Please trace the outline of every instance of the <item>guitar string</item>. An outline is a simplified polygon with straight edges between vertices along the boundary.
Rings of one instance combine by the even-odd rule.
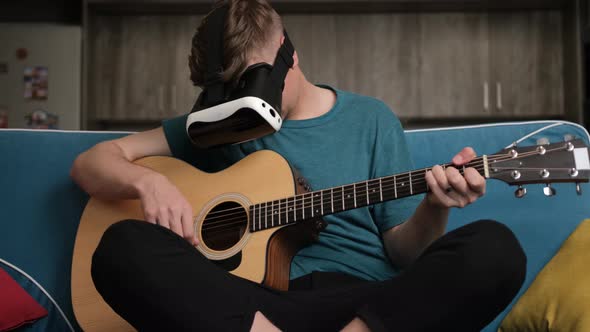
[[[284,212],[287,216],[291,212],[295,213],[294,209],[299,210],[301,215],[301,209],[312,209],[317,210],[318,207],[322,208],[322,203],[311,203],[311,193],[306,193],[301,200],[293,200],[290,207],[288,201],[284,207],[282,203],[277,205],[273,203],[270,207],[261,207],[255,208],[253,212],[257,211],[261,214],[252,217],[259,220],[254,222],[262,223],[262,217],[265,217],[265,225],[268,225],[268,217],[272,220],[273,216],[281,217]],[[203,221],[208,224],[203,229],[209,229],[221,226],[230,225],[228,222],[239,221],[234,224],[247,224],[247,219],[241,218],[245,213],[244,209],[240,209],[240,212],[227,214],[220,217],[208,217]],[[369,192],[362,188],[363,191],[358,193],[357,197],[360,201],[364,201],[369,195],[377,195],[377,187],[381,190],[389,190],[396,185],[392,186],[390,185],[380,186],[376,183],[369,185]],[[398,186],[398,196],[404,197],[412,192],[408,186]],[[333,203],[339,206],[342,201],[341,197],[343,193],[341,191],[336,194],[337,199],[333,199]],[[421,180],[414,182],[412,188],[427,184]],[[351,199],[349,190],[348,197],[344,198],[344,201]],[[309,205],[306,207],[305,199],[309,200]],[[223,219],[220,221],[212,221],[216,219]],[[236,216],[232,218],[226,219],[230,216]],[[223,224],[216,227],[215,224]],[[270,222],[274,225],[273,221]],[[374,202],[373,204],[380,202]],[[275,205],[274,209],[272,205]],[[309,195],[309,197],[304,196]]]
[[[241,213],[232,213],[233,217],[228,219],[226,218],[220,221],[210,221],[211,219],[205,218],[202,228],[204,230],[208,230],[221,227],[230,226],[230,227],[235,226],[244,225],[248,223],[248,218],[243,218],[243,215],[247,213],[243,209]],[[273,210],[269,207],[266,208],[266,213],[261,213],[263,214],[256,217],[264,218],[264,221],[253,220],[254,223],[263,223],[268,224],[269,220],[268,219],[273,217],[273,215],[278,217],[280,215],[293,213],[292,207],[287,206],[286,209],[280,208],[274,208],[275,213],[269,212]],[[409,196],[410,192],[409,187],[401,188],[398,192],[398,196],[404,196],[399,198]],[[295,209],[300,209],[304,207],[306,209],[311,209],[312,205],[306,206],[303,204],[297,204]],[[362,201],[366,200],[367,193],[357,196],[357,198],[361,198]],[[343,199],[334,199],[334,206],[337,202],[339,206]],[[416,183],[413,187],[424,185],[426,181],[421,181],[420,183]],[[315,204],[314,202],[313,208],[321,207],[321,204]],[[293,223],[293,221],[289,222],[276,225],[277,226]],[[383,201],[377,201],[370,204],[380,203]],[[352,198],[345,198],[344,201],[349,200]],[[259,211],[265,208],[260,208]],[[392,187],[390,185],[388,189]],[[376,193],[372,194],[376,196]],[[332,212],[336,214],[336,211]],[[300,213],[297,215],[301,215],[301,211]],[[221,217],[215,217],[218,219]],[[367,205],[362,205],[361,207]],[[337,212],[344,211],[342,210]]]
[[[235,226],[244,225],[248,224],[248,218],[243,218],[246,213],[243,209],[241,213],[233,213],[233,217],[228,219],[224,219],[219,221],[207,222],[206,218],[202,227],[203,230],[208,230],[216,228],[230,226],[228,227]],[[254,223],[262,223],[267,224],[272,222],[268,219],[272,218],[273,214],[267,212],[265,215],[264,213],[259,217],[263,220],[258,221],[258,216],[251,221]],[[293,213],[293,210],[282,209],[281,212],[277,212],[274,214],[275,218],[278,218],[279,214],[282,216]],[[399,192],[398,193],[399,198],[403,198],[400,196],[410,194],[408,189],[405,193]],[[342,200],[338,199],[334,199],[334,204],[341,205]],[[293,221],[286,223],[282,222],[279,224],[277,220],[276,225],[277,226],[289,224],[294,222]],[[311,204],[305,207],[306,209],[311,208]],[[302,212],[299,210],[298,216],[301,216]],[[342,211],[335,210],[333,213],[341,212]],[[374,202],[371,204],[379,203],[382,201]],[[366,198],[366,195],[361,196]],[[270,211],[270,207],[267,209]],[[313,204],[317,207],[318,205]],[[347,200],[345,197],[345,201]]]
[[[276,211],[292,211],[293,208],[298,209],[305,206],[306,208],[311,206],[311,202],[308,204],[302,200],[310,201],[312,193],[306,193],[306,194],[295,196],[293,199],[287,198],[288,201],[276,204],[272,203],[270,207],[261,207],[253,208],[254,212],[266,209],[268,210],[273,209]],[[378,195],[380,191],[386,191],[396,187],[401,191],[410,191],[409,186],[405,185],[401,186],[400,184],[406,182],[400,179],[397,184],[392,180],[381,181],[381,185],[377,183],[368,184],[369,191],[367,195]],[[355,190],[344,190],[344,194],[339,186],[338,192],[334,194],[335,198],[324,202],[324,205],[333,200],[335,206],[338,203],[342,202],[341,195],[349,196],[344,199],[345,200],[353,199],[349,195]],[[238,207],[221,211],[239,210],[239,211],[213,217],[207,217],[204,221],[210,221],[231,216],[237,214],[242,214],[243,208]],[[366,200],[367,193],[366,186],[363,186],[357,195],[357,199],[362,200]],[[425,184],[427,182],[417,178],[412,184],[412,188]],[[314,193],[314,198],[320,197],[321,195],[325,196],[329,189],[323,190],[323,194]],[[313,206],[316,207],[321,207],[323,204],[315,202]],[[209,215],[218,214],[217,212],[210,213]],[[277,201],[282,201],[286,199],[274,200]],[[301,197],[301,199],[297,199],[297,197]],[[261,204],[254,204],[257,205],[263,205]]]
[[[263,215],[266,219],[265,222],[267,224],[269,215],[272,218],[273,215],[279,216],[285,213],[291,213],[294,207],[296,209],[305,208],[304,196],[301,203],[294,201],[293,205],[289,206],[287,201],[286,204],[287,204],[286,209],[283,209],[281,202],[277,208],[277,206],[273,207],[274,203],[270,207],[260,207],[256,209]],[[360,201],[364,201],[368,196],[377,194],[376,189],[380,187],[375,183],[368,186],[369,190],[365,190],[365,188],[360,188],[363,190],[356,196]],[[307,208],[311,209],[312,207],[317,211],[317,207],[321,207],[327,203],[313,204],[310,202]],[[212,227],[212,224],[221,223],[212,221],[212,220],[220,218],[215,218],[204,219],[205,221],[209,221],[207,225]],[[339,205],[342,200],[339,199],[343,193],[341,192],[337,194],[338,199],[333,200],[333,202]],[[412,185],[415,187],[426,184],[424,181],[417,181]],[[402,195],[407,195],[410,190],[405,186],[399,188],[401,193],[404,189],[406,192]],[[566,170],[570,168],[549,168],[549,170]],[[223,222],[224,223],[235,220],[235,219],[224,219]],[[384,189],[389,190],[391,186],[386,185]],[[530,169],[539,170],[543,168],[525,168]],[[236,215],[235,213],[224,216],[227,217],[232,215]],[[350,200],[350,197],[346,197],[344,200]],[[237,219],[242,221],[244,223],[243,219],[239,218]],[[499,169],[499,167],[494,167],[495,169]],[[311,195],[311,193],[307,193],[306,195]],[[261,211],[265,208],[265,212]],[[511,169],[510,167],[505,169]]]
[[[410,176],[411,175],[407,174],[397,174],[393,180],[393,176],[386,176],[365,181],[331,188],[329,188],[318,191],[299,194],[290,197],[269,201],[270,202],[287,200],[292,202],[294,200],[302,200],[313,194],[317,194],[321,191],[325,193],[331,190],[339,190],[338,194],[342,195],[342,187],[345,191],[345,195],[352,193],[355,189],[352,187],[358,185],[366,186],[366,183],[369,183],[369,186],[377,185],[380,179],[384,187],[384,188],[394,180],[400,183],[406,183]],[[242,210],[241,206],[240,207],[231,208],[213,212],[209,214],[210,216],[233,210]],[[431,170],[431,168],[426,168],[421,170],[412,171],[412,176],[422,176],[421,172]],[[472,168],[480,167],[484,164],[482,162],[480,166],[472,165],[464,165],[468,168]],[[288,206],[289,202],[281,202],[279,206],[282,207],[284,203]],[[264,202],[262,203],[253,204],[254,206],[264,204]],[[364,191],[364,188],[358,188]],[[444,167],[448,167],[446,164]]]
[[[491,162],[503,161],[512,159],[515,160],[533,155],[539,153],[535,150],[531,151],[525,152],[516,157],[512,157],[511,155],[504,154],[500,155],[500,154],[488,156],[488,165],[489,167]],[[337,187],[324,189],[319,191],[327,191],[331,189],[339,190],[340,188],[345,187],[350,190],[355,190],[350,188],[354,185],[360,185],[381,179],[392,178],[395,176],[393,175],[383,177],[355,183]],[[419,169],[411,172],[395,175],[396,179],[402,181],[410,177],[410,173],[415,176],[414,172],[421,176],[422,172],[431,170],[432,166],[428,168]],[[473,167],[485,166],[483,162],[483,157],[478,157],[477,160],[465,164],[466,168]],[[303,196],[307,196],[313,194],[310,192],[292,196],[293,199]],[[238,207],[211,213],[210,215],[221,213],[235,209],[242,209]],[[559,147],[551,150],[547,150],[547,152],[553,152],[567,148],[565,147]],[[503,159],[497,159],[490,162],[489,160],[497,156],[505,158]],[[453,166],[452,164],[445,164],[441,167],[446,167]],[[291,198],[283,198],[274,201],[287,200]],[[253,204],[256,205],[265,204],[263,203]],[[461,170],[462,166],[457,169]],[[390,181],[389,179],[384,181]],[[317,194],[319,192],[313,192]]]
[[[270,209],[266,206],[266,210],[261,217],[264,216],[266,225],[268,222],[268,217],[278,216],[284,213],[291,213],[293,208],[298,209],[302,207],[306,209],[304,200],[307,198],[309,200],[314,193],[306,193],[301,195],[301,204],[298,204],[297,197],[294,197],[295,204],[290,207],[288,201],[285,202],[286,205],[284,210],[282,204],[284,203],[279,203],[278,207],[276,206]],[[523,153],[519,156],[513,157],[510,155],[498,155],[504,157],[503,159],[497,159],[492,162],[514,159],[525,157],[531,155],[538,154],[538,151],[534,150],[529,152]],[[375,190],[378,186],[377,179],[372,180],[359,182],[361,184],[365,183],[365,187],[370,186],[373,191],[374,196],[376,194]],[[210,221],[220,217],[216,217],[210,218],[209,216],[203,221],[208,221],[206,229],[216,228],[213,224],[220,222]],[[472,164],[480,164],[479,166],[473,167],[480,171],[479,167],[486,166],[479,162],[483,160],[483,156],[476,161],[468,163],[464,166],[468,167],[472,167],[476,165],[469,165]],[[367,196],[371,195],[370,189],[368,193],[364,188],[358,188],[364,192],[360,192],[357,196],[360,200],[364,200]],[[236,219],[226,219],[224,218],[233,215],[225,213],[223,217],[224,217],[223,226],[228,226],[228,222],[235,220]],[[410,177],[409,173],[405,174],[399,174],[399,180],[401,184],[405,179],[405,177]],[[311,209],[315,209],[322,206],[322,204],[311,204],[311,201],[310,204],[307,208]],[[426,182],[421,180],[413,183],[413,186],[418,186],[422,185]],[[547,150],[547,152],[551,152],[557,150],[562,150],[567,147],[560,147],[555,149]],[[240,218],[241,220],[240,224],[247,224],[247,218],[244,222],[244,219]],[[426,171],[430,170],[428,168],[420,170],[410,172],[415,173],[422,171],[422,170]],[[261,207],[258,208],[254,207],[253,209],[261,212],[263,208]],[[222,211],[216,211],[217,213],[222,212],[226,212],[229,210],[237,209],[233,208]],[[391,178],[390,180],[382,181],[382,185],[384,183],[391,182]],[[346,185],[343,187],[351,187],[356,184],[351,184],[350,185]],[[391,188],[391,186],[385,185],[386,190]],[[343,201],[339,199],[340,200],[334,200],[334,203]],[[337,195],[343,195],[342,190]],[[495,169],[499,169],[499,167],[492,167]],[[400,190],[404,190],[404,187],[401,187]],[[318,192],[314,192],[316,197]],[[369,184],[369,181],[375,182]],[[353,192],[356,188],[352,188]],[[349,193],[345,193],[345,195],[349,195]],[[330,189],[326,189],[321,192],[325,191]],[[351,199],[349,197],[344,199]],[[280,199],[275,201],[281,201]],[[237,208],[238,209],[242,210],[241,208]],[[406,195],[408,190],[406,190]],[[458,170],[461,172],[461,169]]]
[[[276,211],[275,215],[286,212],[292,212],[293,208],[297,209],[306,208],[311,208],[311,202],[307,205],[304,200],[310,201],[313,193],[305,193],[305,194],[294,196],[293,200],[290,200],[276,204],[272,203],[270,207],[262,207],[262,206],[253,208],[254,212],[263,210],[263,209]],[[390,190],[395,187],[399,188],[398,192],[411,191],[407,185],[401,186],[400,184],[405,182],[406,178],[396,179],[399,183],[391,179],[383,181],[379,185],[378,181],[374,181],[368,185],[369,189],[368,195],[378,195],[378,190],[383,191]],[[210,217],[212,213],[203,221],[208,221],[208,224],[217,223],[212,220],[223,218],[225,222],[229,216],[242,214],[243,208],[239,207],[225,210],[223,211],[236,210],[240,211],[233,213],[225,214],[221,216]],[[344,200],[351,199],[350,195],[354,189],[342,190],[338,186],[335,200],[330,200],[339,205],[342,201],[341,197],[343,194],[348,196]],[[362,201],[366,200],[367,192],[366,185],[358,189],[362,190],[357,194],[357,198]],[[421,179],[417,179],[413,181],[412,188],[423,185],[427,182]],[[323,206],[316,203],[312,204],[314,208]],[[268,212],[262,216],[271,216],[274,214]],[[480,172],[482,166],[476,166],[475,168]],[[314,192],[314,197],[319,197],[318,192]],[[329,189],[322,190],[324,196]],[[285,199],[283,199],[274,201],[280,201]],[[296,198],[301,197],[301,199]]]
[[[322,190],[325,191],[332,189],[338,189],[344,187],[351,187],[358,184],[363,184],[366,182],[376,181],[382,179],[396,177],[396,180],[404,180],[412,174],[424,172],[433,169],[429,167],[395,175],[391,175],[365,181],[361,181],[354,183]],[[516,158],[507,153],[503,154],[487,155],[488,165],[492,162],[495,162],[509,160],[515,160],[537,154],[539,154],[537,150],[532,150],[532,151],[520,153]],[[464,165],[469,168],[483,165],[483,161],[484,157],[482,156]],[[241,209],[241,207],[237,207],[224,210],[217,211],[210,214],[211,215],[222,213],[235,209]],[[554,152],[568,148],[564,146],[549,150],[545,152]],[[302,193],[291,197],[294,198],[309,195],[312,193]],[[452,163],[440,165],[439,166],[444,167],[454,166]],[[283,198],[278,200],[290,199],[288,198]],[[503,159],[493,159],[499,157]],[[458,167],[462,169],[462,166]],[[253,205],[259,205],[260,203]]]
[[[226,228],[228,229],[233,227],[247,225],[247,219],[241,218],[233,218],[224,220],[223,225],[212,226],[210,222],[206,225],[209,227],[203,227],[211,233],[211,229],[218,229],[215,231],[220,231],[219,227],[220,228]],[[551,170],[568,170],[571,168],[527,168],[525,169],[538,170],[546,169]],[[373,193],[364,193],[359,195],[358,198],[363,201],[367,196]],[[278,215],[284,212],[291,213],[292,209],[286,210],[279,210],[280,212],[276,211],[276,209],[274,215]],[[267,211],[262,215],[267,218],[273,215],[273,212],[269,213]],[[293,222],[288,222],[284,224],[282,223],[276,226],[285,225]],[[314,204],[313,207],[316,208],[323,205],[318,205]],[[340,204],[341,200],[334,200],[334,202],[339,202]],[[403,195],[407,195],[409,190],[405,190],[407,191]],[[267,219],[265,221],[265,227],[268,221]],[[379,202],[375,202],[370,204],[381,203]],[[310,204],[309,209],[313,206]],[[424,185],[423,181],[420,185]],[[215,223],[221,223],[219,222],[212,222]],[[512,169],[511,167],[506,169]],[[265,209],[273,211],[267,208]],[[266,227],[261,229],[266,229]],[[253,221],[256,223],[256,220]],[[258,222],[261,223],[261,221]]]

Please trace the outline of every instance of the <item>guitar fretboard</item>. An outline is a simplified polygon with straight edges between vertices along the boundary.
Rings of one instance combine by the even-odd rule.
[[[306,193],[282,199],[255,204],[250,207],[250,214],[251,218],[250,231],[254,232],[285,225],[319,218],[331,214],[371,205],[424,193],[429,191],[425,176],[431,168],[427,168],[350,184]],[[467,167],[474,167],[480,174],[484,175],[484,169],[485,155],[457,169],[462,175]],[[440,165],[445,168],[453,165],[451,164]]]

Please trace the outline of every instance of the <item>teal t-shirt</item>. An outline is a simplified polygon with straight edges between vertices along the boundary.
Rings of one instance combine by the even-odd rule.
[[[193,147],[185,131],[187,114],[163,122],[163,128],[173,156],[187,162],[204,171],[215,172],[228,167],[249,154],[262,149],[272,150],[282,155],[307,179],[314,191],[408,171],[414,169],[403,131],[398,119],[386,105],[376,99],[339,90],[333,90],[337,93],[336,103],[330,111],[318,117],[304,120],[285,120],[279,132],[259,139],[240,144],[204,150]],[[390,262],[384,248],[380,233],[405,221],[413,214],[420,199],[415,196],[361,208],[322,217],[328,226],[320,234],[318,241],[300,250],[291,263],[291,279],[316,271],[344,272],[367,280],[382,280],[390,278],[398,272]]]

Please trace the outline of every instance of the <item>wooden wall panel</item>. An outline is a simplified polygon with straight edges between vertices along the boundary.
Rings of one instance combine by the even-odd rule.
[[[534,68],[539,68],[533,71],[536,76],[534,80],[534,86],[532,100],[532,111],[543,115],[564,114],[564,76],[563,49],[564,47],[562,17],[558,12],[537,12],[533,14],[535,30],[535,47],[532,52],[535,56],[534,63]]]
[[[201,89],[192,85],[190,78],[190,73],[188,65],[188,57],[190,53],[192,38],[203,16],[178,16],[173,18],[177,23],[178,27],[175,32],[175,45],[176,49],[173,55],[175,58],[175,65],[173,70],[174,78],[169,94],[173,97],[170,115],[177,116],[186,113],[190,111]]]
[[[498,116],[560,116],[563,112],[563,91],[559,87],[563,85],[561,50],[561,17],[559,11],[541,11],[488,14],[484,12],[462,13],[423,13],[284,15],[284,21],[299,56],[301,68],[311,82],[329,84],[341,89],[380,98],[402,118],[480,118]],[[170,16],[94,16],[89,31],[89,106],[91,119],[126,121],[152,121],[188,113],[199,92],[190,82],[187,61],[191,40],[202,16],[174,15]],[[503,82],[504,103],[517,106],[495,110],[495,81]],[[489,84],[489,111],[484,110],[484,82]],[[509,98],[508,88],[517,97],[524,91],[532,97]],[[520,81],[513,77],[534,77],[529,81]],[[506,15],[501,21],[494,15]]]
[[[371,15],[284,15],[284,22],[299,54],[301,68],[310,82],[328,84],[341,89],[376,97],[386,102],[398,115],[409,116],[418,112],[420,101],[418,87],[418,68],[420,60],[418,14],[394,15],[369,14]]]
[[[487,15],[483,13],[454,13],[450,14],[425,14],[420,17],[421,32],[420,37],[420,46],[421,66],[419,70],[421,98],[422,102],[420,116],[426,118],[465,117],[481,117],[490,115],[484,108],[484,85],[488,79],[489,44],[487,36]]]
[[[490,14],[490,40],[492,44],[491,69],[492,81],[495,87],[499,84],[502,88],[494,90],[494,114],[505,116],[518,116],[535,115],[540,116],[559,115],[563,114],[563,53],[561,17],[559,13],[549,12],[519,12]]]

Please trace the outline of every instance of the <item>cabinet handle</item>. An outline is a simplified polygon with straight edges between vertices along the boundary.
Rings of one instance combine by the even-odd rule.
[[[164,108],[164,87],[163,85],[159,85],[158,90],[158,106],[159,110],[163,110]]]
[[[484,92],[483,90],[484,96],[483,107],[486,112],[489,111],[489,85],[487,81],[485,82],[484,82],[483,86]]]
[[[502,86],[500,82],[497,82],[496,86],[497,90],[497,107],[500,111],[501,110],[503,106],[502,99]]]
[[[176,111],[177,103],[176,85],[172,85],[171,88],[171,105],[172,111]]]

